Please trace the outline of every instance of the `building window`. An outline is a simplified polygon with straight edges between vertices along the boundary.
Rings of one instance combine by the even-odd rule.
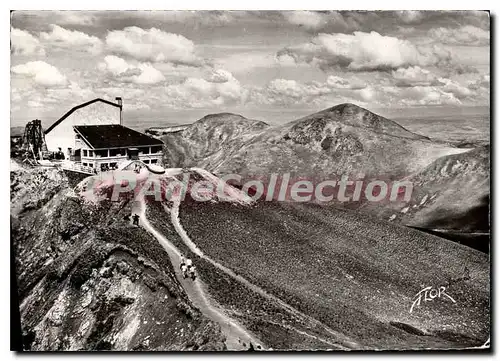
[[[126,149],[121,149],[122,148],[118,149],[111,149],[109,150],[110,154],[111,157],[120,156],[125,156],[127,153]]]
[[[162,147],[160,146],[155,146],[151,147],[151,153],[154,154],[158,153],[162,151]]]
[[[88,164],[85,162],[82,163],[83,166],[87,166]]]
[[[93,163],[89,163],[89,165],[92,169],[94,166],[94,164]]]
[[[112,162],[111,164],[110,162],[110,167],[112,168],[116,168],[117,167],[117,163],[116,162]]]
[[[149,162],[149,159],[147,159],[143,161],[145,162],[143,163],[149,164],[150,160]]]
[[[95,150],[95,155],[98,157],[107,157],[108,155],[108,150],[104,149],[106,150]]]
[[[93,150],[89,150],[89,157],[94,157]]]
[[[83,151],[83,156],[87,157],[85,156],[87,156],[87,151],[85,148]]]
[[[156,164],[158,160],[156,159],[152,159],[151,162],[152,164]]]

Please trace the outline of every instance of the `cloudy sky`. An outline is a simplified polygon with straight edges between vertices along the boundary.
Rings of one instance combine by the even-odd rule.
[[[372,109],[386,111],[420,112],[422,108],[451,109],[489,105],[489,15],[485,12],[345,12],[286,11],[282,12],[178,12],[119,11],[115,12],[80,12],[12,12],[11,26],[11,124],[17,126],[37,117],[49,125],[74,105],[99,97],[112,100],[117,96],[124,97],[125,121],[148,122],[160,120],[175,123],[191,122],[208,113],[230,111],[272,122],[287,120],[345,102],[351,102]]]

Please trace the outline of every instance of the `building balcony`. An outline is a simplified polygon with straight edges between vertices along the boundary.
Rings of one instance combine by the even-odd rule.
[[[105,156],[104,156],[96,154],[93,156],[82,156],[82,159],[104,160],[115,159],[128,159],[128,155],[127,154],[123,155],[123,154],[112,156],[111,155]],[[153,153],[140,153],[139,151],[138,155],[140,156],[161,157],[163,154],[163,152]]]

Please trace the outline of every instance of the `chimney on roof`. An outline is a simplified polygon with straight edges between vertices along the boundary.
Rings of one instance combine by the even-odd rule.
[[[115,99],[117,103],[120,107],[120,125],[122,125],[122,113],[123,105],[122,98],[120,97],[116,97]]]

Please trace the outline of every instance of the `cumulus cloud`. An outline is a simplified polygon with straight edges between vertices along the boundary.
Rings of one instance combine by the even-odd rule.
[[[328,76],[328,77],[326,82],[329,87],[333,89],[361,89],[366,88],[366,84],[361,80],[355,77],[350,78],[352,79],[348,79],[341,77],[332,75]]]
[[[418,86],[402,88],[395,86],[370,86],[359,91],[352,92],[348,95],[354,100],[363,102],[369,106],[380,106],[407,107],[433,105],[461,105],[462,103],[453,93],[447,92],[440,87],[430,86]]]
[[[251,93],[251,101],[255,103],[277,105],[302,105],[315,103],[326,96],[342,97],[346,95],[355,93],[359,95],[362,90],[366,93],[367,84],[355,77],[348,79],[334,75],[329,75],[325,82],[312,81],[305,83],[290,79],[275,79],[269,82],[267,85],[260,89],[254,88]]]
[[[385,106],[414,106],[437,105],[446,105],[483,104],[488,98],[488,87],[485,87],[488,78],[482,77],[476,81],[466,81],[467,78],[461,78],[451,79],[443,77],[434,78],[430,84],[425,84],[425,82],[414,82],[415,78],[411,77],[412,85],[402,87],[397,85],[393,86],[375,86],[371,87],[374,96],[364,99]],[[410,74],[415,74],[419,76],[428,76],[428,73],[419,70],[411,69]]]
[[[269,94],[277,96],[284,96],[290,98],[301,98],[313,96],[319,96],[331,93],[331,90],[326,84],[317,82],[312,82],[308,84],[303,84],[294,80],[282,79],[276,79],[271,81],[268,85],[266,90]]]
[[[459,81],[441,77],[437,78],[423,69],[416,67],[404,69],[398,69],[394,74],[411,83],[407,86],[392,85],[383,79],[379,79],[369,84],[355,77],[346,78],[335,75],[328,76],[325,82],[312,81],[304,83],[290,79],[274,79],[262,88],[251,88],[248,102],[256,104],[270,105],[303,106],[309,105],[326,106],[333,103],[346,102],[357,102],[370,107],[399,107],[437,105],[461,105],[469,103],[482,104],[488,96],[488,76],[482,77],[476,81]],[[427,81],[432,78],[432,82]]]
[[[123,59],[119,57],[111,55],[109,55],[104,58],[104,61],[98,64],[98,68],[103,71],[107,71],[113,75],[118,75],[123,73],[127,71],[131,66]]]
[[[67,83],[67,77],[61,74],[57,68],[45,62],[41,61],[32,61],[24,64],[18,65],[11,68],[11,70],[13,73],[31,78],[37,84],[47,87],[52,87],[65,86]]]
[[[274,51],[244,51],[225,55],[223,57],[216,60],[214,65],[219,66],[232,72],[233,73],[239,73],[251,71],[257,68],[268,68],[279,65],[288,65],[283,63],[283,61],[279,62],[277,61]]]
[[[20,29],[12,28],[11,31],[11,39],[12,53],[18,55],[37,55],[44,56],[45,52],[42,45],[37,38],[28,32]]]
[[[327,20],[323,14],[313,11],[286,11],[283,13],[286,20],[291,23],[302,26],[308,29],[318,29],[324,26]]]
[[[225,83],[232,79],[233,78],[232,74],[228,71],[221,69],[211,69],[207,79],[209,82],[216,83]]]
[[[46,10],[42,11],[38,10],[23,10],[13,12],[12,17],[13,21],[28,22],[39,24],[48,24],[52,23],[62,25],[90,26],[94,24],[99,16],[100,15],[105,14],[105,12],[92,11],[54,10]]]
[[[96,17],[93,12],[77,11],[59,11],[57,15],[58,15],[58,24],[79,25],[87,25],[85,26],[93,25],[96,21]]]
[[[334,67],[346,68],[355,71],[369,71],[384,70],[416,65],[435,65],[441,62],[450,60],[451,54],[444,49],[436,47],[420,47],[408,41],[389,36],[384,36],[372,31],[371,33],[355,32],[351,35],[338,33],[330,34],[322,33],[313,38],[311,42],[282,49],[277,55],[278,59],[283,56],[292,57],[297,64],[303,62],[318,66],[323,69]]]
[[[356,30],[361,28],[361,24],[366,23],[373,24],[373,17],[379,19],[377,15],[371,15],[374,13],[364,13],[344,11],[319,11],[300,10],[296,11],[283,11],[282,16],[288,23],[299,26],[312,32],[323,29],[335,32],[343,32]]]
[[[144,17],[159,20],[163,22],[180,23],[184,23],[188,22],[197,25],[224,25],[233,21],[234,21],[238,14],[238,12],[232,11],[231,12],[225,11],[198,11],[172,10],[170,11],[139,11],[137,14]]]
[[[51,24],[51,32],[40,32],[40,39],[45,43],[58,48],[82,50],[94,54],[100,53],[102,49],[102,41],[98,38],[76,30],[69,30],[54,24]]]
[[[447,92],[442,89],[438,87],[429,87],[415,86],[417,87],[408,88],[399,95],[400,99],[400,103],[408,106],[417,105],[459,105],[463,103],[458,99],[457,99],[453,93]]]
[[[424,13],[422,11],[414,10],[403,10],[401,11],[396,11],[396,13],[400,20],[407,24],[417,23],[421,21],[424,17]]]
[[[180,83],[168,85],[165,89],[167,98],[176,106],[198,108],[240,103],[245,101],[246,92],[237,79],[229,72],[222,70],[215,70],[213,74],[206,79],[189,77]]]
[[[396,85],[404,87],[407,86],[417,86],[419,85],[424,86],[428,86],[437,83],[437,77],[430,71],[425,69],[418,66],[412,66],[414,67],[403,68],[399,68],[396,70],[392,71],[392,76],[397,81]]]
[[[376,95],[376,90],[372,87],[368,87],[361,90],[357,93],[362,100],[366,102],[373,101],[375,100],[377,93]]]
[[[130,56],[139,60],[145,60],[155,62],[168,62],[191,65],[200,65],[201,61],[195,54],[195,46],[193,42],[181,35],[165,32],[155,28],[147,30],[133,26],[120,30],[110,31],[106,37],[106,44],[109,50],[116,53]]]
[[[444,92],[450,93],[454,95],[456,98],[460,99],[464,99],[473,95],[473,93],[468,87],[464,86],[457,82],[450,79],[444,78],[438,78],[439,82],[443,84],[441,88]]]
[[[164,75],[150,64],[144,63],[138,64],[138,69],[142,72],[138,75],[134,75],[132,81],[137,84],[156,84],[164,81],[165,79]]]
[[[156,84],[165,81],[164,75],[157,69],[148,63],[140,63],[136,65],[130,64],[122,58],[113,55],[109,55],[104,58],[104,61],[98,64],[98,68],[102,71],[108,72],[110,74],[117,80],[125,82],[131,82],[137,84]]]
[[[490,87],[490,75],[483,75],[478,79],[474,81],[469,81],[468,84],[468,88],[474,90],[481,89],[479,88],[484,88],[489,89]]]
[[[43,104],[42,103],[37,101],[29,100],[27,104],[29,108],[30,107],[35,108],[39,107],[43,107],[45,105]]]
[[[490,36],[489,31],[470,25],[466,25],[456,29],[439,27],[441,28],[434,28],[429,30],[429,36],[434,39],[444,44],[471,45],[485,46],[489,45],[490,40]]]

